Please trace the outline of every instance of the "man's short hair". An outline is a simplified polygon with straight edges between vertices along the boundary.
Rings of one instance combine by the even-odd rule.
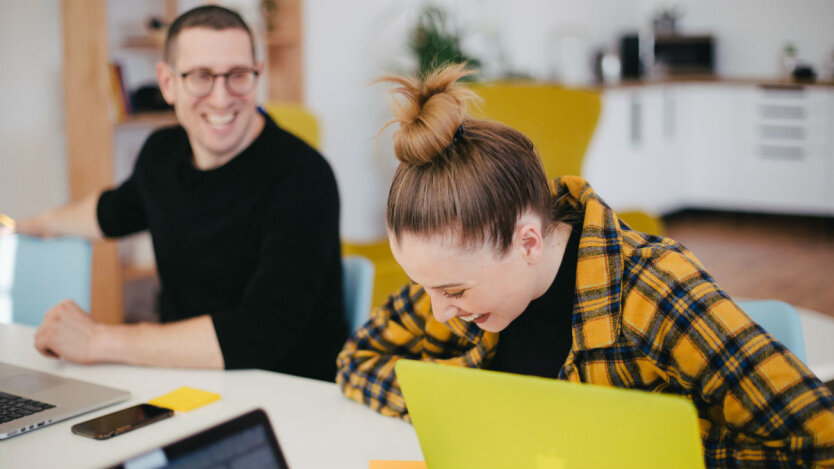
[[[174,62],[175,42],[181,31],[190,28],[206,28],[215,30],[238,29],[245,31],[249,37],[252,50],[253,61],[255,57],[254,37],[250,29],[238,13],[223,7],[212,5],[207,5],[194,8],[180,15],[169,27],[164,47],[164,60],[169,63]]]

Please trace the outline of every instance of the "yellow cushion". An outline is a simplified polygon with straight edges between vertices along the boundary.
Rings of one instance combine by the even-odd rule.
[[[484,100],[479,109],[474,108],[470,111],[475,117],[491,119],[505,124],[521,132],[532,140],[542,160],[546,175],[551,179],[565,175],[581,175],[582,161],[596,125],[600,111],[600,95],[595,91],[567,88],[549,84],[527,83],[493,83],[471,85],[473,90]]]
[[[268,102],[263,106],[266,111],[278,125],[298,137],[317,150],[319,149],[319,129],[316,117],[303,107],[296,104],[276,102]]]
[[[665,236],[665,227],[663,221],[659,218],[643,211],[635,210],[631,210],[629,211],[622,211],[617,213],[618,217],[629,225],[633,229],[637,231],[658,236]]]
[[[382,306],[391,294],[398,291],[408,283],[409,279],[392,255],[387,237],[376,241],[363,243],[342,242],[342,255],[361,255],[369,259],[374,265],[375,272],[372,299],[372,308]]]

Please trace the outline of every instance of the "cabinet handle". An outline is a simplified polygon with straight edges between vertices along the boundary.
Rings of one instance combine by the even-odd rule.
[[[806,113],[804,108],[800,106],[778,105],[762,105],[760,108],[760,114],[763,118],[770,119],[787,119],[804,120],[806,116]]]
[[[799,126],[779,125],[760,125],[760,134],[761,138],[766,139],[791,140],[805,140],[805,133],[804,128]]]
[[[759,147],[761,159],[780,160],[785,160],[800,161],[804,160],[805,156],[804,148],[795,146],[767,145],[762,145]]]
[[[668,140],[674,139],[676,132],[676,101],[669,91],[664,91],[663,96],[663,131],[664,137]]]
[[[635,146],[640,144],[642,140],[642,102],[638,96],[632,95],[630,103],[630,140],[632,145]]]

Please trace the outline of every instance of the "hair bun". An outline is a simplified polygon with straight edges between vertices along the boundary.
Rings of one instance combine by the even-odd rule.
[[[419,165],[429,163],[451,145],[458,129],[466,118],[466,107],[470,101],[477,99],[476,94],[458,84],[459,80],[474,73],[470,70],[466,70],[467,64],[463,63],[443,66],[429,74],[422,80],[397,76],[387,76],[380,78],[377,82],[388,82],[400,85],[392,90],[389,104],[395,117],[383,126],[380,133],[391,124],[399,123],[400,127],[393,136],[394,149],[397,158],[403,163],[411,165]]]

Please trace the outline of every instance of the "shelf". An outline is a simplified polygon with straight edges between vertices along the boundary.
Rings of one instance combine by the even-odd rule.
[[[122,43],[121,47],[125,49],[136,49],[157,50],[161,50],[164,45],[165,37],[164,33],[157,35],[150,34],[146,35],[130,36],[126,37]]]
[[[122,279],[124,283],[141,280],[158,276],[157,275],[157,271],[155,265],[147,266],[140,266],[122,265]]]
[[[300,31],[296,30],[295,31],[285,30],[283,31],[270,33],[261,37],[262,41],[268,46],[287,47],[300,46]]]
[[[130,115],[127,116],[125,120],[116,124],[117,127],[144,126],[150,126],[159,127],[179,124],[173,110],[169,110],[167,111],[162,111],[142,112]]]

